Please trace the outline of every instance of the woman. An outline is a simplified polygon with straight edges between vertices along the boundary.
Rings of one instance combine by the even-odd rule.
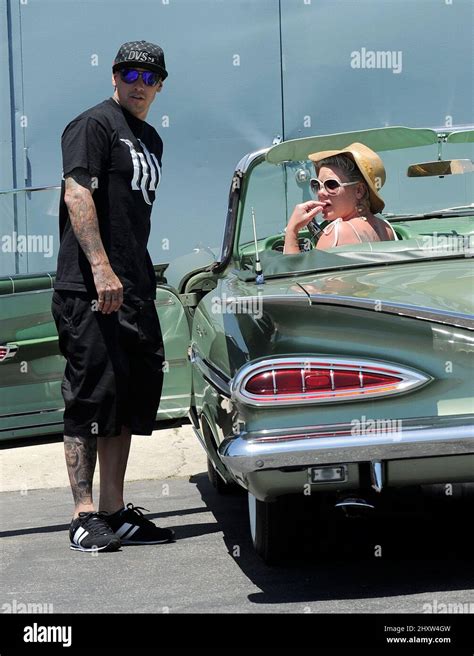
[[[345,244],[376,241],[397,240],[397,235],[389,222],[374,215],[383,209],[385,205],[378,192],[385,182],[385,169],[382,161],[376,153],[363,144],[353,143],[342,150],[326,151],[310,154],[308,158],[314,162],[317,177],[311,180],[311,187],[318,200],[304,202],[296,206],[290,218],[286,231],[284,249],[285,254],[299,253],[298,236],[299,231],[321,212],[324,220],[329,221],[316,245],[317,249],[325,249]]]

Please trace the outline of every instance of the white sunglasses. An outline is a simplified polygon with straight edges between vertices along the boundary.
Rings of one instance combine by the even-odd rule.
[[[350,186],[353,185],[358,184],[359,181],[356,181],[343,183],[335,179],[328,179],[323,182],[315,177],[310,180],[310,187],[313,193],[317,193],[321,191],[323,187],[328,193],[333,195],[338,193],[340,187]]]

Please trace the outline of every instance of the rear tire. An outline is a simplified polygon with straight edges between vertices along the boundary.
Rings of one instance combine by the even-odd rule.
[[[291,554],[291,546],[296,538],[291,528],[288,515],[284,506],[284,500],[280,499],[270,502],[261,501],[249,492],[248,497],[249,517],[251,538],[255,550],[268,566],[278,564],[283,557]]]
[[[228,483],[224,481],[215,468],[210,458],[208,456],[207,461],[208,478],[211,484],[216,490],[218,494],[223,495],[227,495],[231,493],[236,489],[237,485],[232,483]]]

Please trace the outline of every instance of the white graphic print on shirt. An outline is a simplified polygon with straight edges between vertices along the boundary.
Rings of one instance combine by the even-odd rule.
[[[143,152],[138,152],[131,141],[127,139],[121,138],[120,140],[127,144],[129,148],[132,160],[134,172],[131,184],[132,190],[141,190],[145,201],[149,205],[153,204],[150,200],[147,192],[156,190],[160,182],[161,176],[161,170],[156,156],[150,152],[142,141],[138,139]]]

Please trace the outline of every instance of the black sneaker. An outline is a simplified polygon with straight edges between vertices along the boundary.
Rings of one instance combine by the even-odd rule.
[[[121,543],[119,537],[116,536],[110,526],[103,518],[103,513],[93,512],[80,512],[78,517],[72,520],[69,531],[70,539],[70,549],[87,552],[102,551],[114,551],[119,549]]]
[[[144,517],[141,510],[148,510],[141,507],[136,507],[130,502],[125,509],[120,510],[113,514],[107,515],[107,521],[114,532],[120,539],[123,545],[156,544],[174,541],[175,535],[173,530],[165,528],[160,528]]]

